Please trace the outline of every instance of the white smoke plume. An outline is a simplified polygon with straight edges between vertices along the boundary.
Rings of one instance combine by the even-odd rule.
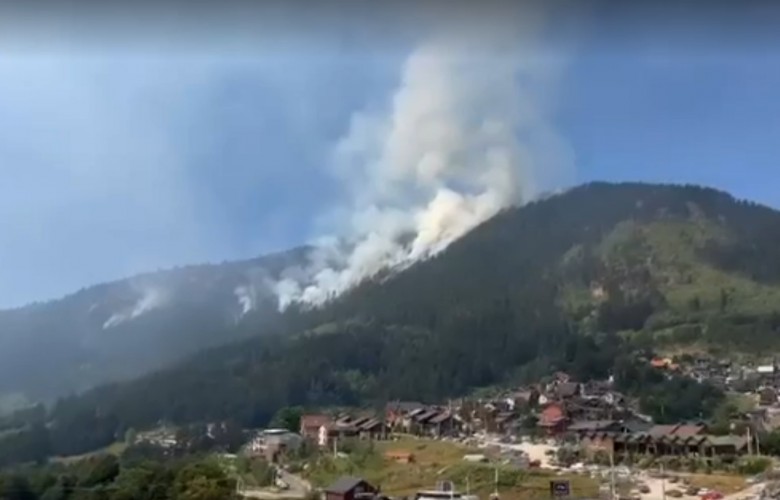
[[[163,289],[155,287],[143,287],[138,289],[140,296],[132,307],[119,313],[115,313],[104,322],[103,329],[107,329],[115,327],[125,322],[136,318],[150,311],[164,306],[169,301],[169,295]]]
[[[256,310],[260,304],[274,298],[273,290],[275,286],[275,281],[265,268],[259,267],[248,269],[244,277],[246,281],[236,286],[233,292],[237,300],[240,309],[237,316],[236,320],[239,320],[251,312]]]
[[[435,254],[502,209],[531,200],[549,186],[550,179],[570,170],[572,159],[566,144],[557,136],[547,115],[547,88],[553,75],[533,47],[540,27],[539,12],[528,12],[520,19],[500,20],[501,14],[481,27],[472,21],[456,26],[449,25],[417,47],[403,65],[401,81],[385,114],[359,113],[353,116],[347,135],[336,146],[334,168],[349,190],[353,203],[338,212],[348,224],[339,237],[319,240],[306,268],[289,270],[274,286],[282,309],[295,302],[318,305],[386,269],[402,267]]]
[[[256,296],[254,288],[250,285],[242,285],[235,288],[234,293],[241,308],[240,317],[243,317],[255,308]]]

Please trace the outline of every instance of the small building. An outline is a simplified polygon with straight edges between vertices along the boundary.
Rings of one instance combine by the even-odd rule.
[[[345,476],[339,479],[328,487],[324,489],[324,500],[358,500],[373,499],[379,493],[379,489],[361,478]]]
[[[285,429],[269,429],[256,434],[245,446],[245,450],[248,454],[257,456],[262,455],[270,462],[275,462],[278,457],[285,453],[299,449],[303,441],[302,437]]]
[[[330,417],[326,415],[304,415],[301,417],[300,434],[304,439],[308,439],[314,441],[319,441],[321,427],[329,425],[332,421]]]
[[[357,427],[360,439],[379,440],[387,439],[389,432],[388,426],[376,418],[372,418],[364,422],[363,422]]]
[[[759,404],[762,406],[770,406],[775,405],[778,401],[778,397],[777,393],[775,389],[771,387],[765,387],[759,391]]]
[[[439,438],[452,435],[456,432],[456,422],[453,414],[448,411],[445,411],[440,413],[429,419],[425,426],[427,431],[431,436]]]
[[[538,425],[541,428],[549,435],[557,435],[562,433],[566,430],[567,418],[564,409],[560,404],[553,403],[546,406],[541,412],[539,416]]]
[[[580,440],[580,446],[587,457],[592,460],[598,453],[602,452],[612,456],[615,450],[615,434],[610,432],[591,431],[593,432],[584,433]]]
[[[555,390],[555,394],[557,398],[562,399],[567,399],[572,398],[581,394],[581,387],[579,383],[573,382],[562,382],[556,386]]]
[[[412,411],[423,409],[425,405],[418,402],[413,402],[395,401],[387,404],[385,410],[385,420],[390,428],[395,429],[400,429],[408,422],[407,417]]]
[[[350,438],[356,437],[360,434],[358,428],[350,424],[331,423],[320,427],[318,434],[317,442],[320,447],[329,447],[333,441],[338,441]]]
[[[575,421],[567,428],[568,432],[575,434],[577,437],[582,438],[587,434],[598,433],[596,432],[619,433],[626,432],[626,429],[621,422],[613,420],[587,420],[585,421]]]

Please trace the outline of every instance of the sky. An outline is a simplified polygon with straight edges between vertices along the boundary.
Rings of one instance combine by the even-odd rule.
[[[377,9],[362,3],[245,2],[223,2],[220,8],[197,3],[158,2],[154,8],[128,7],[115,2],[54,4],[35,11],[9,1],[0,8],[0,307],[14,307],[33,301],[55,298],[93,284],[178,265],[245,258],[309,242],[332,228],[344,198],[354,195],[332,167],[334,151],[354,127],[355,116],[386,108],[403,78],[404,63],[425,36],[450,15],[460,29],[489,33],[492,21],[503,13],[504,5],[496,2],[490,15],[466,9],[457,15],[459,5],[441,0]],[[707,12],[697,11],[698,3],[605,2],[556,4],[536,26],[528,55],[538,66],[546,116],[571,159],[572,169],[547,176],[540,164],[540,189],[558,189],[593,180],[703,183],[780,209],[780,60],[779,9],[768,2],[747,2],[738,9],[712,4]]]

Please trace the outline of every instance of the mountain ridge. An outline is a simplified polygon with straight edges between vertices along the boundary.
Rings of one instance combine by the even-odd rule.
[[[486,386],[530,382],[559,369],[582,381],[636,372],[638,355],[683,345],[730,355],[740,352],[761,356],[780,346],[780,212],[750,202],[740,201],[723,192],[695,186],[593,183],[520,207],[506,210],[475,228],[439,254],[377,281],[368,279],[320,308],[289,307],[271,323],[248,323],[245,337],[180,358],[175,364],[129,381],[99,386],[77,396],[62,398],[47,412],[48,435],[57,453],[78,453],[107,444],[129,428],[142,429],[164,421],[181,424],[232,419],[247,427],[265,426],[276,411],[286,406],[310,407],[380,405],[391,399],[439,401]],[[701,400],[701,404],[665,408],[665,418],[693,419],[713,409],[722,394],[684,381],[670,381],[670,386],[653,387],[651,396],[664,405]],[[657,399],[670,391],[676,391],[673,399]]]
[[[277,278],[281,271],[300,262],[308,251],[307,247],[297,247],[285,252],[278,252],[256,258],[217,264],[198,264],[139,274],[128,278],[86,287],[63,298],[0,311],[0,394],[23,393],[34,400],[45,400],[72,392],[87,389],[99,383],[130,378],[164,366],[198,350],[247,336],[248,332],[242,331],[241,324],[247,317],[262,323],[264,315],[272,321],[277,315],[276,299],[265,283]],[[211,336],[212,331],[230,334],[224,340]],[[9,384],[9,379],[19,381],[15,388]],[[189,334],[175,333],[188,328]],[[226,325],[236,326],[227,330]]]
[[[31,376],[21,365],[15,368],[27,374],[33,400],[88,389],[96,383],[127,379],[167,366],[205,349],[275,332],[292,334],[348,320],[417,329],[454,328],[475,318],[509,315],[504,322],[522,329],[542,328],[548,318],[585,333],[628,331],[630,335],[661,344],[683,339],[694,343],[713,335],[728,343],[730,335],[710,320],[712,315],[732,321],[731,315],[749,314],[750,324],[767,323],[774,329],[780,267],[776,241],[780,241],[780,212],[755,203],[737,200],[726,192],[695,186],[598,182],[580,186],[519,207],[506,209],[478,226],[437,255],[379,279],[368,279],[319,308],[292,306],[280,314],[270,290],[245,321],[231,321],[243,309],[236,290],[255,266],[274,277],[289,265],[300,264],[306,257],[307,247],[234,263],[187,266],[162,272],[165,276],[206,274],[206,286],[220,281],[211,274],[223,275],[226,285],[211,293],[185,288],[201,298],[181,306],[179,314],[167,314],[160,310],[103,329],[113,316],[104,310],[79,341],[79,350],[60,342],[52,371]],[[124,371],[79,373],[80,363],[92,356],[114,361],[118,353],[140,356],[150,349],[160,351],[155,359]],[[41,340],[11,351],[10,367],[20,359],[41,354]],[[89,344],[115,328],[123,333],[109,339],[130,337],[134,342],[115,345]],[[68,297],[98,295],[125,281],[91,287]],[[60,374],[55,379],[61,383],[51,388],[50,374],[75,369],[76,383]],[[768,335],[755,332],[742,338],[765,342]],[[203,305],[210,301],[221,304],[216,313]],[[146,273],[133,279],[141,282],[160,273]],[[132,317],[137,298],[123,309]],[[44,321],[28,331],[47,329]],[[75,326],[83,328],[84,317],[78,316]],[[13,392],[15,388],[6,384],[0,391]],[[67,309],[58,301],[48,307]],[[4,330],[0,311],[0,343]],[[727,305],[720,311],[724,293]]]

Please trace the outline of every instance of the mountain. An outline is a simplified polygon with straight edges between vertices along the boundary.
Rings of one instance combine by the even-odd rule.
[[[437,400],[493,384],[533,380],[558,368],[584,379],[614,374],[625,389],[652,395],[645,404],[649,413],[661,407],[665,419],[696,418],[713,410],[718,392],[690,381],[657,379],[636,365],[636,353],[661,348],[686,348],[765,352],[780,343],[780,212],[714,190],[692,186],[596,183],[503,212],[471,231],[438,255],[394,274],[368,280],[317,310],[288,308],[269,329],[256,323],[251,338],[198,353],[175,366],[126,383],[110,384],[58,402],[48,414],[52,446],[59,452],[78,452],[110,441],[130,427],[144,428],[163,420],[181,423],[231,418],[249,426],[264,425],[279,408],[292,405],[324,406],[380,404],[391,398]]]
[[[245,261],[211,265],[192,266],[143,275],[82,290],[63,299],[0,312],[0,404],[25,399],[42,400],[90,388],[99,383],[130,378],[167,365],[202,349],[243,338],[278,318],[277,302],[267,285],[267,280],[275,278],[286,267],[302,262],[306,248],[298,249]]]
[[[366,282],[316,314],[315,324],[351,318],[369,318],[384,323],[402,323],[432,328],[444,321],[459,321],[505,307],[536,318],[561,315],[581,333],[620,332],[649,336],[656,342],[668,342],[729,344],[744,349],[761,349],[776,340],[766,333],[777,331],[780,308],[780,212],[712,189],[690,186],[595,183],[497,215],[449,247],[446,252],[382,283]]]
[[[247,337],[186,357],[175,365],[132,381],[100,386],[79,396],[62,399],[47,412],[46,440],[54,453],[77,453],[104,445],[131,428],[146,428],[163,420],[179,423],[234,419],[247,426],[265,425],[275,412],[284,406],[377,405],[394,397],[435,401],[494,384],[536,380],[554,370],[564,370],[583,380],[613,374],[623,389],[643,398],[645,411],[668,420],[694,418],[709,414],[722,396],[708,386],[685,380],[659,378],[636,363],[637,355],[660,349],[705,349],[763,354],[780,346],[780,212],[710,189],[692,186],[596,183],[502,212],[465,235],[434,258],[421,261],[404,270],[368,280],[319,309],[290,308],[267,323],[253,322],[241,329]],[[189,338],[198,321],[170,318],[177,343]],[[114,333],[101,328],[117,311],[107,310],[93,323],[102,335]],[[236,282],[222,289],[226,303]],[[239,309],[233,296],[233,315]]]

